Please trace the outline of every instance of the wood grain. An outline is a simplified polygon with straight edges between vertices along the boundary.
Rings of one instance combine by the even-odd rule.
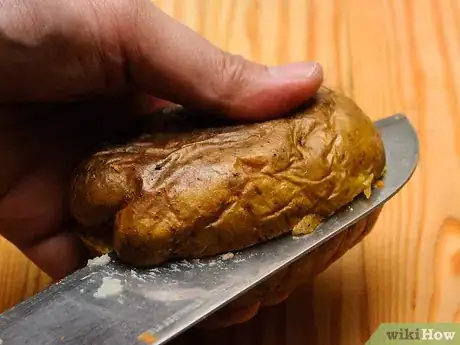
[[[418,169],[410,183],[385,208],[374,230],[364,241],[307,286],[299,290],[283,304],[265,309],[253,320],[245,324],[219,331],[205,332],[192,329],[173,342],[177,345],[208,344],[301,345],[350,345],[363,344],[380,323],[410,321],[460,321],[460,177],[460,63],[460,1],[453,0],[209,0],[156,0],[158,6],[223,49],[271,65],[301,60],[318,60],[325,69],[325,83],[341,90],[354,98],[367,114],[375,120],[399,111],[407,114],[420,135],[421,155]],[[0,311],[42,289],[50,281],[4,240],[0,240]]]

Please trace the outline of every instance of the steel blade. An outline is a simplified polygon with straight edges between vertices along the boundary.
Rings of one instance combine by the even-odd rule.
[[[388,168],[384,181],[384,187],[375,190],[370,199],[358,198],[350,206],[331,217],[312,233],[295,240],[289,235],[236,253],[229,259],[218,257],[206,259],[172,262],[157,268],[145,270],[130,268],[118,262],[114,255],[107,264],[87,266],[0,315],[0,338],[4,345],[107,344],[113,345],[146,344],[137,338],[142,334],[148,334],[155,345],[164,344],[267,278],[300,258],[329,239],[335,236],[391,199],[408,181],[416,168],[419,152],[417,135],[407,118],[400,113],[375,122],[382,135],[385,147]]]

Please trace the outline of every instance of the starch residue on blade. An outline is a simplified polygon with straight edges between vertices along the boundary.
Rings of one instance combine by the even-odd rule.
[[[101,285],[96,292],[92,295],[96,298],[104,298],[117,295],[120,294],[123,289],[123,287],[121,283],[121,280],[116,278],[104,277]]]

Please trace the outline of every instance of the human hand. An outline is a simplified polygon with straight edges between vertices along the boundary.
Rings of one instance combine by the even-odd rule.
[[[222,51],[189,29],[160,11],[148,0],[111,0],[103,1],[81,0],[28,0],[24,1],[4,0],[0,13],[0,163],[0,234],[9,240],[42,269],[55,279],[60,279],[78,268],[87,258],[87,253],[73,230],[74,224],[69,216],[67,204],[69,179],[73,169],[93,145],[104,138],[104,134],[122,128],[127,116],[149,111],[160,104],[160,99],[240,120],[261,120],[280,115],[299,105],[316,92],[322,81],[322,73],[319,64],[300,63],[279,67],[268,67]]]

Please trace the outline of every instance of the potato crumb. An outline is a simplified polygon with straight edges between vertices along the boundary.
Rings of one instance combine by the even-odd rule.
[[[123,287],[120,280],[115,278],[105,277],[104,277],[101,285],[98,289],[93,295],[96,298],[104,298],[117,295],[123,290]]]
[[[230,252],[222,255],[221,254],[221,259],[224,260],[228,260],[234,257],[234,254]]]
[[[104,255],[91,259],[89,259],[87,265],[88,267],[99,266],[108,264],[111,260],[108,254],[104,254]]]
[[[384,182],[382,180],[378,180],[377,182],[376,180],[375,187],[378,188],[383,188],[384,186]]]
[[[299,236],[304,235],[311,233],[318,227],[322,220],[322,219],[319,215],[315,214],[309,214],[303,218],[294,226],[292,230],[292,234],[295,236]]]

